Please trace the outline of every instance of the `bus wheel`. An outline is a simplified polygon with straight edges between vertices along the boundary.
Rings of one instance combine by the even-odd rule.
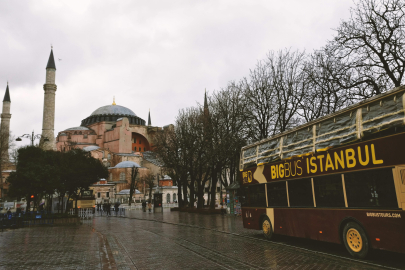
[[[345,246],[349,253],[354,257],[360,258],[364,258],[367,256],[369,249],[369,245],[367,237],[365,232],[361,227],[361,226],[354,222],[350,222],[345,225],[345,226],[343,230],[343,238]]]
[[[273,230],[272,225],[268,217],[267,216],[262,219],[262,227],[263,233],[265,237],[265,238],[269,240],[273,238]]]

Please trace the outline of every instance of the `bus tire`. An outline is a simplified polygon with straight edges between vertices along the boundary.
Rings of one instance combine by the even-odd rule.
[[[344,226],[342,235],[343,237],[343,241],[346,248],[349,253],[354,257],[362,259],[366,257],[369,251],[369,242],[366,233],[362,227],[358,224],[354,222],[349,222]]]
[[[274,236],[273,230],[271,222],[267,216],[265,216],[262,220],[261,226],[263,233],[264,237],[269,240],[273,238]]]

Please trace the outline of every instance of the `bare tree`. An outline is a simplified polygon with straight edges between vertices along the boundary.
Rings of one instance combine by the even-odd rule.
[[[145,175],[141,176],[139,180],[140,180],[141,183],[145,183],[145,184],[149,189],[149,202],[151,202],[152,195],[152,191],[155,186],[155,177],[151,171],[148,171]]]
[[[304,72],[306,83],[306,89],[300,104],[300,108],[297,113],[302,117],[305,122],[311,121],[328,114],[333,113],[349,105],[353,102],[353,98],[349,91],[342,87],[335,81],[333,76],[339,71],[341,67],[338,60],[331,55],[326,54],[324,51],[315,51],[314,53],[308,56],[305,63]]]
[[[245,105],[243,97],[243,92],[241,88],[236,86],[234,82],[230,82],[227,87],[217,92],[214,92],[209,99],[210,119],[209,123],[211,126],[209,129],[211,135],[210,138],[212,140],[211,167],[212,172],[211,177],[210,195],[211,199],[210,204],[210,208],[214,208],[217,183],[220,182],[222,186],[226,187],[230,184],[234,182],[239,171],[238,165],[240,148],[246,144],[246,140],[249,134],[248,126],[246,125],[247,121],[246,113],[248,109]]]
[[[245,77],[240,83],[239,87],[244,90],[244,97],[247,108],[246,114],[248,121],[249,127],[252,132],[250,137],[252,137],[252,141],[259,140],[269,137],[272,133],[277,117],[277,112],[274,105],[276,96],[275,91],[272,85],[271,75],[267,65],[264,61],[258,61],[254,70],[250,70],[249,77]]]
[[[59,149],[62,151],[62,150],[65,151],[69,151],[75,149],[79,148],[78,147],[78,143],[77,141],[67,140],[69,141],[65,141],[63,145],[64,145],[63,148]]]
[[[167,174],[171,176],[176,183],[178,188],[178,201],[180,207],[184,207],[187,202],[188,174],[187,163],[186,165],[187,160],[186,157],[187,151],[182,150],[180,136],[179,127],[169,128],[159,131],[155,133],[153,138],[154,146],[154,150],[158,155],[165,165],[165,169]]]
[[[271,52],[268,54],[267,63],[271,76],[271,83],[275,93],[275,99],[273,105],[277,113],[276,125],[274,127],[273,134],[279,132],[283,132],[290,128],[296,126],[300,123],[300,119],[297,114],[299,107],[299,105],[303,98],[307,87],[303,70],[304,67],[305,53],[297,51],[293,52],[290,50],[284,50],[277,53]]]
[[[336,30],[337,34],[324,49],[335,56],[342,64],[342,69],[337,72],[334,76],[337,82],[343,87],[352,91],[356,90],[356,94],[361,100],[381,93],[391,88],[400,86],[403,81],[405,69],[405,2],[402,0],[358,0],[355,7],[351,9],[351,16],[347,21],[343,21]]]
[[[299,124],[300,118],[297,113],[300,104],[303,99],[307,85],[303,71],[304,67],[305,53],[297,51],[286,50],[275,53],[271,51],[265,60],[259,61],[255,69],[250,71],[250,79],[244,78],[240,85],[244,91],[245,102],[248,109],[246,112],[252,133],[250,136],[254,141],[266,138],[278,132],[282,132]]]
[[[209,132],[207,129],[206,117],[202,108],[191,107],[181,112],[176,120],[176,125],[180,126],[182,142],[182,147],[181,151],[186,151],[186,162],[190,179],[190,182],[188,186],[190,190],[190,204],[194,205],[194,194],[196,194],[198,198],[197,203],[197,208],[202,208],[204,200],[204,188],[206,183],[209,179],[211,173],[210,168],[211,153],[209,150],[210,145]]]
[[[131,206],[133,194],[134,194],[135,188],[136,187],[138,183],[137,178],[139,172],[139,168],[135,166],[134,165],[131,169],[131,173],[130,177],[131,179],[130,186],[130,190],[129,203],[128,201],[129,206]]]

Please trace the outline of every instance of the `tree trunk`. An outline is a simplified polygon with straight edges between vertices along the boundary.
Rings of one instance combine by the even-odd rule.
[[[153,188],[149,187],[149,202],[152,202],[152,189]]]
[[[59,214],[62,206],[61,205],[61,196],[58,196],[59,203],[58,210],[58,214]]]
[[[209,206],[210,204],[210,209],[215,209],[216,192],[216,188],[218,180],[218,174],[214,171],[212,175],[211,182],[211,191],[210,189],[211,196],[211,200]]]
[[[207,200],[206,205],[209,206],[210,204],[211,193],[212,183],[212,177],[211,180],[210,179],[208,189],[207,196]],[[204,189],[205,189],[205,185],[204,184]],[[204,195],[205,193],[205,192],[204,190]]]
[[[128,201],[129,206],[131,206],[132,200],[133,195],[135,191],[136,178],[138,173],[138,168],[136,168],[135,166],[131,168],[131,177],[130,190],[130,194],[129,203]]]
[[[30,196],[27,196],[26,199],[27,203],[26,212],[30,212],[30,202],[31,204]]]
[[[187,177],[184,182],[183,180],[183,203],[182,207],[187,207],[189,202],[188,198],[187,197],[188,192],[187,189]]]
[[[234,167],[232,163],[230,165],[230,184],[233,183],[234,176],[234,172],[233,167]]]
[[[78,202],[78,196],[76,196],[75,205],[75,214],[78,215],[78,204],[77,206]]]
[[[69,201],[71,196],[70,193],[67,199],[66,206],[66,208],[65,213],[68,213],[69,209]]]
[[[197,197],[198,198],[197,203],[197,207],[198,209],[202,209],[204,206],[204,185],[202,184],[198,184]]]
[[[184,206],[183,205],[182,195],[180,182],[179,181],[177,186],[178,188],[177,194],[178,194],[177,198],[178,196],[177,200],[179,209],[180,208]]]
[[[194,180],[192,180],[189,187],[190,191],[190,194],[189,207],[192,208],[194,207],[195,198],[193,197],[195,197]]]

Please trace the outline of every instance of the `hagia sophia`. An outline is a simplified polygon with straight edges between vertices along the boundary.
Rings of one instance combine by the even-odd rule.
[[[152,151],[153,145],[152,136],[160,128],[151,126],[150,111],[148,117],[148,124],[145,126],[145,120],[139,117],[130,109],[116,104],[114,99],[113,104],[100,107],[95,110],[92,114],[81,121],[81,125],[77,127],[71,127],[59,132],[56,137],[56,149],[59,151],[66,151],[72,148],[80,148],[91,153],[93,157],[102,160],[103,164],[109,168],[109,179],[97,183],[91,187],[96,195],[96,201],[101,201],[105,198],[108,198],[110,194],[122,194],[123,191],[129,188],[129,180],[131,167],[137,167],[141,176],[151,171],[157,178],[164,179],[164,175],[162,175],[163,165]],[[145,190],[142,185],[137,187],[140,192],[135,197],[136,200],[140,200]],[[160,184],[173,185],[172,181],[163,180]],[[169,198],[176,198],[176,194],[171,194]],[[164,127],[169,129],[171,125]]]
[[[57,87],[55,83],[56,68],[52,48],[46,68],[46,81],[44,85],[44,102],[42,135],[39,146],[46,150],[67,151],[74,148],[79,148],[89,152],[94,157],[102,161],[109,171],[109,179],[101,179],[90,188],[98,201],[114,197],[110,195],[117,195],[129,188],[130,171],[133,166],[138,167],[140,177],[150,172],[158,179],[162,179],[161,185],[172,186],[173,182],[169,177],[163,175],[164,164],[158,160],[153,150],[153,134],[160,130],[174,127],[170,125],[163,127],[152,127],[150,113],[149,111],[147,126],[144,119],[140,118],[130,109],[116,104],[115,97],[111,105],[102,106],[94,110],[92,114],[81,121],[80,126],[67,128],[58,132],[55,139],[54,134],[55,110],[55,99]],[[3,112],[1,116],[1,132],[9,134],[10,112],[10,100],[9,87],[8,84],[3,102]],[[140,200],[145,191],[145,185],[139,185],[136,199]],[[166,198],[176,198],[176,190],[174,186],[170,191],[172,193]],[[7,187],[2,181],[1,186],[0,199]],[[3,175],[2,180],[7,176]]]
[[[133,111],[128,108],[118,105],[114,102],[110,105],[103,106],[97,109],[89,116],[81,121],[81,125],[77,127],[72,127],[58,133],[56,141],[56,147],[59,151],[63,151],[71,145],[71,141],[75,143],[75,147],[84,148],[88,146],[96,146],[107,149],[114,153],[121,153],[144,152],[151,150],[150,135],[157,130],[151,126],[150,115],[149,113],[149,121],[146,127],[145,121],[137,116]]]

